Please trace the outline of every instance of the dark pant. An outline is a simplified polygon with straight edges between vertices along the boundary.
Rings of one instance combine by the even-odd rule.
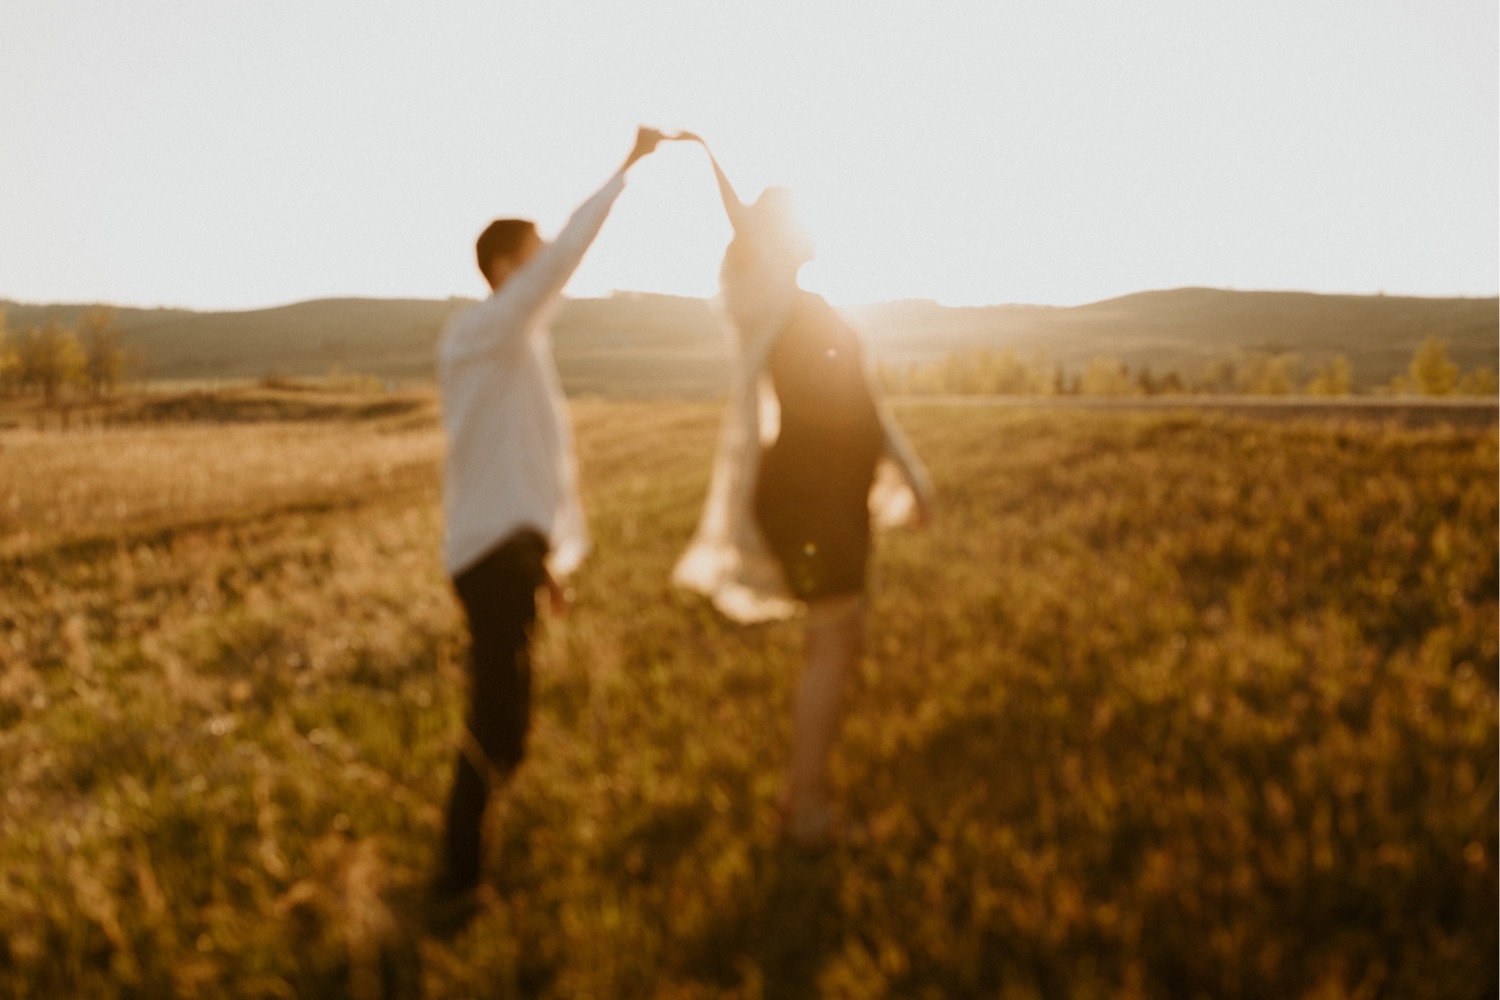
[[[529,654],[530,634],[535,621],[535,593],[545,580],[544,559],[548,546],[541,534],[527,529],[512,535],[453,580],[472,635],[469,665],[470,699],[466,733],[456,761],[455,776],[447,813],[444,878],[458,888],[478,882],[482,822],[491,782],[510,773],[522,760],[529,721],[531,676]]]

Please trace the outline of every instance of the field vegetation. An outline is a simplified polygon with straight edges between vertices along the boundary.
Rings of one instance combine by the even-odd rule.
[[[1442,343],[1461,377],[1487,369],[1492,377],[1461,390],[1492,394],[1500,316],[1496,299],[1334,295],[1185,288],[1135,294],[1075,307],[1012,305],[955,308],[924,300],[853,306],[848,311],[867,333],[871,350],[902,383],[914,372],[913,391],[1049,392],[1062,374],[1062,388],[1113,394],[1149,390],[1237,392],[1301,391],[1370,392],[1407,375],[1412,357],[1429,338]],[[129,349],[127,370],[152,379],[257,379],[269,376],[322,376],[332,369],[363,372],[399,383],[432,378],[433,346],[443,324],[469,300],[328,299],[236,312],[122,308],[109,312],[115,328]],[[728,388],[726,337],[711,305],[702,299],[619,292],[609,298],[566,300],[552,324],[561,377],[569,393],[624,398],[711,398]],[[100,310],[80,305],[35,305],[0,301],[15,340],[48,330],[78,330],[86,343],[88,319]],[[1006,357],[1037,370],[1039,379],[991,371],[974,359]],[[0,334],[0,390],[4,387],[4,336]],[[1120,387],[1110,388],[1123,366],[1128,371]],[[998,381],[1002,388],[965,389]]]
[[[905,367],[881,360],[876,363],[876,374],[886,393],[915,395],[1060,396],[1122,397],[1196,395],[1348,397],[1355,392],[1350,358],[1338,353],[1319,366],[1311,366],[1294,351],[1264,347],[1252,350],[1236,349],[1185,377],[1177,368],[1154,369],[1147,363],[1134,369],[1112,356],[1095,356],[1079,371],[1070,373],[1064,365],[1051,363],[1043,350],[1023,359],[1014,349],[991,350],[983,348],[953,352],[938,361],[909,363]],[[1446,342],[1431,335],[1416,348],[1406,369],[1382,385],[1365,387],[1375,395],[1495,398],[1498,379],[1493,365],[1481,365],[1465,372],[1449,358]]]
[[[1180,411],[1143,414],[902,404],[899,412],[938,483],[940,514],[928,532],[884,537],[875,560],[868,659],[854,684],[834,771],[850,833],[833,851],[808,855],[779,845],[773,811],[800,653],[796,624],[738,629],[666,583],[701,503],[719,410],[710,404],[584,402],[573,406],[596,552],[580,575],[574,613],[543,627],[531,755],[492,820],[483,906],[466,928],[439,934],[418,919],[421,883],[431,871],[462,706],[463,631],[438,561],[440,436],[429,399],[413,395],[395,409],[370,408],[371,396],[249,411],[228,396],[89,431],[0,429],[0,997],[1104,997],[1329,998],[1489,996],[1497,991],[1497,442],[1495,429],[1248,418]]]

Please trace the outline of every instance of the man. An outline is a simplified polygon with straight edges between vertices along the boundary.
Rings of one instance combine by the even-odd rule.
[[[530,711],[529,644],[538,589],[548,587],[555,611],[567,606],[559,581],[573,570],[587,553],[589,541],[578,494],[570,424],[551,349],[546,319],[623,189],[627,170],[665,138],[657,130],[641,128],[625,164],[574,214],[552,244],[544,243],[529,220],[496,220],[479,236],[476,261],[494,293],[484,302],[452,321],[439,341],[437,367],[448,446],[444,483],[446,528],[445,561],[464,610],[471,635],[469,711],[447,812],[442,868],[433,887],[438,896],[461,896],[476,887],[479,878],[482,818],[491,789],[513,771],[523,756]]]

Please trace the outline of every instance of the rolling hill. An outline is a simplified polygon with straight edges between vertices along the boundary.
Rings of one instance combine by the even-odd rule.
[[[1291,353],[1310,366],[1342,353],[1350,360],[1357,388],[1373,387],[1404,371],[1414,349],[1429,335],[1441,337],[1460,368],[1495,367],[1500,331],[1498,299],[1335,295],[1188,288],[1145,292],[1076,307],[1009,305],[956,308],[919,300],[850,307],[847,311],[866,331],[872,353],[894,365],[936,360],[953,351],[1008,348],[1076,370],[1098,355],[1189,375],[1237,351]],[[260,310],[230,312],[121,308],[116,323],[141,356],[146,374],[158,380],[325,374],[333,368],[407,382],[431,378],[434,341],[446,320],[470,300],[325,299]],[[565,385],[571,393],[629,397],[704,397],[720,393],[727,381],[727,342],[710,303],[703,300],[642,293],[618,293],[607,298],[566,300],[554,322],[555,349]],[[87,306],[1,303],[13,331],[55,320],[70,327]]]

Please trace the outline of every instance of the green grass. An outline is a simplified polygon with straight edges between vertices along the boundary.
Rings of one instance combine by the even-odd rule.
[[[530,757],[490,822],[486,876],[494,891],[471,925],[448,938],[424,933],[413,918],[415,889],[431,870],[462,706],[463,631],[438,562],[437,434],[408,417],[210,430],[190,427],[0,437],[0,698],[0,996],[705,997],[1465,997],[1495,992],[1497,943],[1497,443],[1494,431],[1199,416],[903,407],[902,417],[936,478],[942,504],[933,530],[881,539],[872,588],[870,655],[852,686],[834,777],[856,837],[824,857],[781,850],[772,817],[801,646],[796,625],[738,629],[666,583],[701,503],[718,413],[711,405],[587,404],[574,407],[596,552],[580,576],[574,614],[544,626]],[[184,514],[147,502],[153,481],[173,486]],[[207,484],[181,478],[196,463],[214,470]]]

